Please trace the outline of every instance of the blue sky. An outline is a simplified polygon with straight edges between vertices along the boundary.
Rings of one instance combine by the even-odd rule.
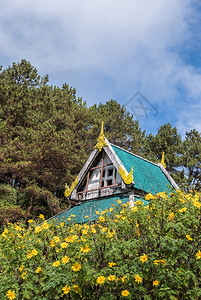
[[[143,130],[146,129],[147,133],[156,133],[159,126],[168,122],[177,127],[181,135],[194,128],[201,132],[201,29],[201,6],[197,0],[192,1],[188,0],[100,0],[72,0],[8,0],[0,3],[0,64],[5,68],[13,62],[18,62],[25,59],[31,62],[33,66],[37,68],[40,75],[49,75],[49,84],[61,86],[65,82],[76,88],[78,96],[83,98],[89,106],[100,102],[104,103],[113,98],[126,107],[138,119]]]

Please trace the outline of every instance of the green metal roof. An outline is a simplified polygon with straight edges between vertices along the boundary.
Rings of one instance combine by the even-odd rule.
[[[121,196],[123,195],[118,195],[120,196],[115,196],[104,198],[100,198],[96,200],[87,201],[73,207],[74,208],[64,210],[64,211],[50,219],[49,220],[53,219],[57,219],[59,222],[64,221],[64,222],[68,222],[68,218],[72,215],[76,215],[71,219],[73,219],[75,223],[83,223],[89,221],[87,220],[93,221],[98,220],[98,215],[94,212],[98,211],[100,212],[110,208],[112,204],[116,205],[118,204],[117,200],[121,200],[123,204],[128,202],[129,200],[129,196],[127,195]],[[142,200],[147,206],[147,201],[143,200],[145,199],[139,199]],[[85,218],[85,216],[87,216],[90,218]]]
[[[140,157],[135,155],[130,152],[123,150],[123,149],[113,145],[111,145],[113,149],[117,155],[128,172],[130,172],[132,167],[133,167],[133,179],[135,183],[134,187],[141,190],[154,194],[158,192],[168,191],[168,185],[171,186],[171,184],[159,166]]]
[[[104,198],[100,198],[96,200],[90,200],[82,203],[73,207],[73,208],[65,210],[52,218],[57,219],[61,222],[62,220],[66,222],[68,222],[67,218],[68,219],[71,215],[73,215],[77,216],[72,218],[75,222],[76,223],[81,223],[85,222],[89,220],[94,221],[99,218],[98,217],[95,212],[98,211],[100,212],[110,208],[112,204],[116,205],[117,203],[118,205],[117,200],[121,200],[123,202],[121,203],[126,203],[130,200],[128,195],[124,196],[118,195],[120,196],[116,196]],[[85,218],[85,216],[87,216],[90,218]]]

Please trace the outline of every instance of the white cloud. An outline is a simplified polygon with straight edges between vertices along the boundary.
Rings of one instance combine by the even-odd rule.
[[[201,78],[200,69],[190,66],[190,62],[186,63],[181,56],[181,49],[192,41],[192,33],[189,25],[194,16],[195,12],[192,8],[192,1],[172,0],[123,0],[90,0],[80,1],[60,0],[56,1],[44,0],[8,0],[1,3],[0,18],[0,37],[1,41],[0,48],[0,54],[8,57],[10,64],[12,59],[18,61],[24,58],[31,61],[34,66],[45,73],[66,74],[61,84],[68,78],[74,78],[71,81],[73,85],[80,87],[80,93],[86,100],[89,95],[89,102],[99,102],[101,98],[109,99],[111,97],[123,102],[139,90],[147,97],[162,108],[164,104],[167,110],[175,106],[176,110],[182,104],[184,113],[188,102],[187,97],[198,101],[201,94],[200,82]],[[179,119],[175,110],[173,123],[181,124],[185,127],[186,123]],[[199,121],[193,124],[200,128]],[[181,90],[184,95],[181,99]],[[178,104],[178,100],[183,102]]]

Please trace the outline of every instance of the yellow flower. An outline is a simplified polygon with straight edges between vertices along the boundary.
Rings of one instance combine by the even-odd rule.
[[[160,192],[155,195],[159,198],[167,199],[168,196],[167,196],[166,192]]]
[[[66,256],[62,257],[62,264],[65,264],[69,262],[70,258],[65,255]]]
[[[39,252],[35,249],[33,249],[31,253],[32,253],[32,255],[36,256],[38,253]]]
[[[27,271],[26,271],[22,273],[21,276],[24,280],[26,277]]]
[[[49,225],[47,221],[45,221],[42,226],[43,226],[44,229],[49,229]]]
[[[168,216],[169,221],[170,220],[173,220],[175,215],[172,211]]]
[[[12,300],[16,298],[16,294],[15,291],[8,290],[6,296],[9,300]]]
[[[97,283],[100,285],[104,283],[105,279],[105,277],[103,276],[99,276],[97,279]]]
[[[100,212],[98,211],[95,212],[98,216]]]
[[[30,224],[34,221],[31,219],[27,221],[29,222],[28,223]]]
[[[40,213],[39,218],[44,219],[45,219],[44,215],[42,213],[41,215]]]
[[[42,268],[40,267],[38,267],[35,272],[38,273],[42,271]]]
[[[115,215],[116,218],[119,219],[121,218],[121,215]]]
[[[86,241],[85,238],[84,239],[82,235],[81,238],[81,239],[84,243]]]
[[[80,288],[78,285],[73,285],[73,288],[76,293],[78,293]]]
[[[123,216],[120,218],[124,221],[127,217],[125,216]]]
[[[150,200],[155,198],[155,196],[150,193],[145,196],[145,200]]]
[[[201,203],[197,201],[193,201],[193,205],[198,208],[200,208],[201,207]]]
[[[82,233],[83,235],[87,235],[88,234],[88,230],[84,229],[83,228]]]
[[[71,243],[75,242],[78,238],[78,236],[77,235],[74,235],[70,236],[66,238],[65,239],[66,242]]]
[[[115,231],[113,230],[108,230],[108,237],[110,237],[110,238],[114,236],[115,235]]]
[[[15,225],[15,229],[18,231],[22,231],[23,229],[19,226],[16,224]]]
[[[201,254],[200,249],[196,254],[196,258],[199,259],[201,259]]]
[[[134,212],[138,211],[138,207],[136,206],[135,205],[132,209],[133,213]]]
[[[127,290],[123,290],[125,291],[122,291],[121,295],[125,297],[126,297],[131,293]]]
[[[166,263],[164,259],[160,260],[160,262],[164,265],[166,265]]]
[[[60,242],[60,238],[58,236],[54,236],[54,240],[57,244],[58,243]]]
[[[69,243],[64,242],[62,243],[61,244],[61,248],[67,248],[68,244]]]
[[[182,213],[186,211],[188,209],[185,207],[181,209],[180,208],[179,212]]]
[[[105,220],[105,218],[101,216],[100,215],[99,220],[100,222],[104,222]]]
[[[68,294],[70,292],[70,288],[67,284],[66,286],[62,288],[63,294]]]
[[[92,228],[91,231],[92,233],[96,233],[96,229],[94,228]]]
[[[107,227],[104,227],[100,230],[104,233],[107,231]]]
[[[123,202],[121,200],[117,200],[117,203],[121,204]]]
[[[135,280],[137,283],[141,283],[143,279],[137,274],[136,276],[135,274]]]
[[[135,201],[135,205],[142,205],[144,203],[140,200],[136,200],[138,201]]]
[[[55,267],[58,267],[60,265],[60,261],[57,261],[53,263],[54,268]]]
[[[9,232],[7,228],[6,228],[2,234],[1,235],[2,237],[7,238],[6,234]]]
[[[19,271],[22,272],[24,267],[24,266],[23,264],[20,268],[19,266]]]
[[[111,281],[115,281],[115,277],[116,279],[115,275],[110,275],[109,277],[108,275],[108,280]]]
[[[189,240],[194,240],[189,236],[191,235],[186,235],[186,238]]]
[[[40,233],[42,229],[40,226],[37,226],[35,229],[35,233]]]
[[[33,254],[32,256],[32,253],[28,250],[27,258],[29,259],[32,258]]]
[[[112,267],[116,265],[117,264],[113,262],[109,262],[111,263],[108,263],[109,267]]]
[[[153,282],[153,286],[155,286],[159,285],[160,281],[156,280],[154,281]]]
[[[91,248],[89,246],[85,245],[86,246],[81,246],[80,249],[81,252],[86,253],[90,252],[91,250]]]
[[[50,240],[50,245],[51,247],[55,247],[55,244],[53,240]]]
[[[148,256],[144,254],[141,256],[140,257],[140,261],[143,263],[147,261],[148,260]]]
[[[60,225],[60,227],[63,227],[64,226],[64,222],[61,222]]]
[[[123,276],[121,279],[122,283],[124,283],[126,281],[127,277],[128,276]]]
[[[71,266],[72,270],[75,272],[79,271],[81,269],[81,265],[79,263],[75,263],[75,264]]]
[[[157,264],[162,263],[164,266],[166,263],[164,259],[161,260],[156,260],[154,261],[154,265],[159,265]]]

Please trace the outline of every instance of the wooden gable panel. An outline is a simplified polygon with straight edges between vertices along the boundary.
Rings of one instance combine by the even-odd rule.
[[[95,159],[94,162],[89,170],[80,186],[77,190],[78,200],[88,200],[93,198],[106,196],[115,194],[116,193],[121,193],[122,179],[109,157],[104,150],[101,152],[101,156],[98,156],[98,159]]]

